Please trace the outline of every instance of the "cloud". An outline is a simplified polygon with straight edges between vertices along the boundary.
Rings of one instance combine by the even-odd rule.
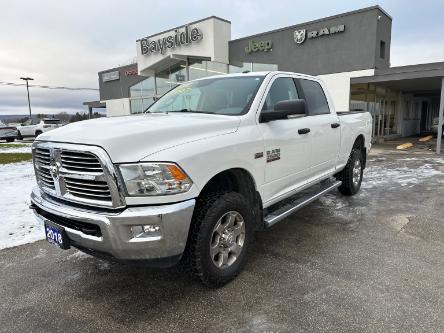
[[[139,38],[214,14],[232,21],[232,38],[237,38],[373,5],[373,1],[361,0],[342,2],[330,0],[307,2],[288,0],[229,0],[221,1],[201,0],[149,1],[135,0],[131,1],[109,0],[72,0],[4,1],[0,2],[0,32],[0,81],[18,82],[20,76],[26,75],[35,78],[34,83],[39,84],[98,88],[98,71],[126,63],[136,55],[135,40]],[[380,4],[394,17],[391,58],[394,65],[444,60],[444,38],[441,34],[444,2],[430,0],[425,7],[424,2],[408,2],[393,0],[381,0]],[[37,108],[53,110],[84,110],[82,102],[98,98],[98,93],[81,91],[73,92],[31,88],[31,103]],[[25,89],[0,86],[0,114],[14,110],[28,110]]]
[[[391,66],[401,66],[419,64],[434,62],[440,62],[444,61],[444,44],[431,41],[420,41],[413,43],[408,42],[400,43],[396,42],[392,42],[391,49]]]

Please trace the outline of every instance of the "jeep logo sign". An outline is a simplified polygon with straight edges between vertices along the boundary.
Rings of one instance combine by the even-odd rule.
[[[169,49],[173,49],[177,47],[181,47],[183,45],[189,45],[194,42],[200,41],[203,37],[201,30],[197,28],[190,28],[187,24],[185,27],[177,29],[170,35],[157,40],[150,40],[147,38],[141,38],[140,43],[141,51],[142,55],[148,55],[152,53],[159,53],[163,54]],[[180,29],[184,29],[181,32]]]
[[[265,52],[273,50],[272,49],[272,42],[271,40],[263,41],[256,42],[251,40],[249,43],[247,47],[245,47],[245,52],[248,53],[260,51],[265,51]]]
[[[304,29],[294,31],[294,39],[295,43],[300,44],[301,44],[307,39],[317,38],[318,37],[325,36],[342,32],[346,31],[345,30],[345,25],[341,24],[343,25],[339,25],[328,28],[323,28],[319,30],[308,31],[308,32]]]

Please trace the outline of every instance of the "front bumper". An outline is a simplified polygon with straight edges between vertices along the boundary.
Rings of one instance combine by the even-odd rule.
[[[119,260],[146,260],[156,263],[162,263],[162,259],[169,264],[173,264],[179,260],[185,248],[195,204],[195,199],[177,203],[157,206],[130,207],[118,213],[95,211],[75,208],[51,199],[37,187],[32,190],[31,199],[36,217],[41,221],[48,220],[52,223],[63,227],[72,245],[86,252],[100,256],[109,256]],[[160,230],[155,236],[135,237],[131,231],[131,226],[153,225],[159,226]]]

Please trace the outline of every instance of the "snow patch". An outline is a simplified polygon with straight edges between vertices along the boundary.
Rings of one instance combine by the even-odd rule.
[[[367,168],[366,168],[362,184],[362,189],[368,189],[388,185],[395,183],[403,187],[412,187],[417,184],[421,183],[425,180],[432,177],[443,175],[443,172],[436,170],[432,164],[424,164],[418,167],[395,167],[393,168],[386,165],[381,166],[375,165],[371,165]]]
[[[410,158],[404,158],[397,160],[400,161],[426,161],[434,163],[443,164],[444,164],[444,158],[431,158],[429,157],[425,159],[426,158],[421,158],[414,157]]]
[[[73,253],[66,257],[66,260],[75,260],[73,261],[82,260],[87,258],[91,258],[91,256],[81,251],[77,250]]]
[[[31,153],[31,145],[24,147],[14,147],[13,143],[12,145],[11,143],[10,147],[6,148],[2,147],[0,149],[0,153]]]
[[[32,188],[35,184],[34,170],[31,162],[25,162],[23,163],[17,163],[0,165],[0,210],[1,214],[0,225],[0,249],[16,246],[36,241],[44,238],[44,228],[42,223],[37,221],[33,213],[29,208],[30,202],[30,195]]]

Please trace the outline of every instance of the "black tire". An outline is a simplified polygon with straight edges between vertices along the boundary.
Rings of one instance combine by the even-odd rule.
[[[360,148],[354,147],[347,163],[344,169],[337,175],[337,179],[342,181],[342,185],[338,187],[339,192],[344,195],[349,196],[356,194],[359,190],[361,186],[363,175],[363,170],[364,164],[362,152]],[[354,181],[354,169],[357,162],[359,160],[360,167],[359,178],[358,182]]]
[[[186,261],[190,267],[193,276],[198,278],[206,285],[210,287],[220,287],[234,279],[240,272],[245,265],[249,248],[253,240],[253,217],[252,210],[249,206],[248,202],[241,194],[234,192],[216,193],[209,195],[199,200],[195,209],[186,252]],[[214,229],[222,217],[230,212],[238,212],[243,219],[245,228],[242,248],[237,257],[230,265],[220,268],[213,261],[210,250],[211,244],[214,243]],[[240,241],[240,238],[236,237],[235,242]],[[221,238],[216,242],[219,244]]]
[[[7,137],[6,142],[11,143],[9,142],[14,142],[15,138],[8,138]]]
[[[40,136],[38,135],[42,134],[42,131],[38,130],[35,132],[35,137]]]
[[[23,138],[20,132],[21,131],[18,131],[17,138],[19,140],[23,140]]]

